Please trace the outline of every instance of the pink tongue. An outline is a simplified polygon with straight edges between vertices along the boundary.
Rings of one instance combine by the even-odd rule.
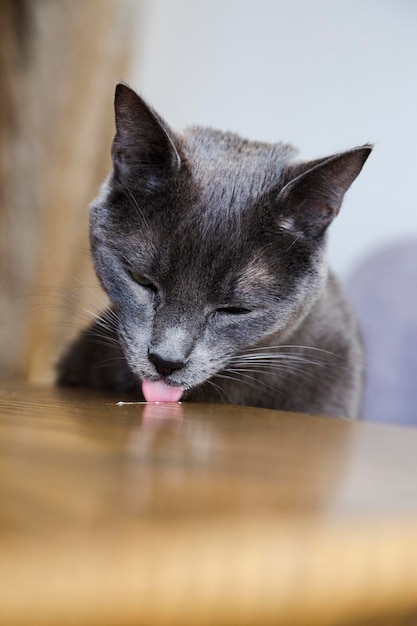
[[[156,382],[144,381],[142,383],[142,392],[144,397],[147,402],[178,402],[181,398],[184,390],[179,387],[173,387],[168,385],[161,381]]]

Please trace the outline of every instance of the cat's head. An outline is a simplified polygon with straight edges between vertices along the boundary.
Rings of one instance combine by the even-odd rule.
[[[227,366],[231,357],[276,335],[277,341],[283,340],[302,321],[321,292],[327,276],[325,253],[326,229],[340,209],[344,194],[359,173],[371,150],[369,145],[311,162],[297,162],[292,146],[247,141],[234,134],[194,127],[181,134],[174,134],[160,117],[127,85],[118,84],[115,97],[116,133],[112,148],[113,171],[90,210],[90,237],[96,271],[118,314],[120,339],[131,368],[142,381],[162,380],[172,386],[189,389],[199,385]]]

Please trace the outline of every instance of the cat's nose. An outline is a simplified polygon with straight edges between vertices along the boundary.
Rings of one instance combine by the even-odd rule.
[[[184,367],[185,363],[181,361],[175,361],[164,358],[159,355],[155,352],[149,352],[148,356],[150,360],[155,366],[159,374],[163,376],[169,376],[174,371],[180,369]]]

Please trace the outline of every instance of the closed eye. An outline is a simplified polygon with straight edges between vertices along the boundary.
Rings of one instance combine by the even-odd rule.
[[[230,315],[242,315],[247,314],[251,312],[251,310],[243,307],[235,307],[232,306],[228,307],[221,307],[216,310],[217,313],[220,313]]]
[[[129,271],[129,273],[131,277],[136,283],[153,291],[157,291],[157,287],[152,283],[152,281],[145,276],[137,273],[133,271]]]

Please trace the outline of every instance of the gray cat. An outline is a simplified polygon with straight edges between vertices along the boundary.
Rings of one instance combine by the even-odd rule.
[[[360,412],[363,371],[362,349],[356,322],[333,275],[328,270],[326,259],[326,230],[339,211],[344,195],[361,170],[372,148],[368,145],[309,162],[297,160],[292,146],[249,141],[231,133],[196,127],[175,135],[163,120],[127,85],[117,84],[115,98],[116,133],[112,147],[113,170],[90,209],[90,241],[96,272],[113,305],[76,339],[58,363],[58,384],[84,386],[135,394],[139,400],[158,401],[186,400],[227,403],[356,418]]]

